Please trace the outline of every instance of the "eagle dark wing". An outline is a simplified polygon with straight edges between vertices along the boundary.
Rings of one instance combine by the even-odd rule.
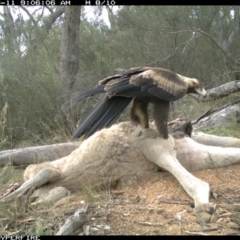
[[[118,74],[110,76],[99,81],[99,84],[95,87],[86,91],[81,94],[76,98],[75,97],[75,102],[79,102],[88,97],[101,93],[106,93],[110,97],[112,92],[113,95],[119,95],[121,94],[117,94],[108,88],[108,86],[111,86],[119,88],[119,91],[131,91],[131,88],[136,88],[136,90],[140,89],[134,86],[130,86],[129,83],[130,78],[135,74],[137,74],[149,69],[148,67],[141,67],[143,68],[137,67],[139,68],[132,68],[127,70],[123,70]]]
[[[187,84],[181,78],[181,76],[165,69],[144,67],[145,68],[132,68],[128,70],[123,70],[117,74],[106,78],[100,81],[98,86],[81,94],[76,100],[80,101],[85,98],[100,93],[106,93],[106,98],[101,102],[82,118],[78,127],[71,138],[76,138],[84,135],[88,137],[98,130],[102,129],[102,128],[111,126],[113,123],[121,114],[126,108],[133,98],[136,100],[136,105],[140,107],[136,111],[132,111],[133,115],[138,112],[146,117],[138,116],[135,117],[144,119],[141,124],[143,126],[148,126],[147,106],[145,102],[152,102],[156,108],[162,109],[167,112],[162,119],[162,123],[159,122],[160,128],[165,130],[166,121],[168,114],[168,102],[177,100],[182,97],[187,93]]]
[[[106,96],[102,101],[89,112],[81,118],[77,128],[74,132],[72,136],[72,138],[77,138],[83,135],[86,135],[83,137],[87,138],[97,131],[105,127],[107,127],[111,126],[114,122],[121,114],[129,104],[130,103],[132,99],[130,98],[120,97],[116,97],[109,99]]]
[[[91,96],[101,93],[104,93],[105,92],[104,87],[104,85],[98,85],[98,86],[92,89],[86,91],[76,98],[75,97],[75,102],[79,102],[88,97]]]
[[[188,89],[187,83],[183,81],[179,75],[170,71],[164,69],[158,68],[148,68],[141,72],[136,74],[122,76],[118,78],[114,79],[109,79],[109,81],[105,82],[105,91],[109,97],[116,96],[134,97],[151,98],[156,98],[161,99],[167,101],[175,101],[179,99],[184,96],[187,92],[187,87]]]
[[[91,89],[86,91],[76,98],[74,102],[78,102],[90,96],[101,93],[107,93],[107,96],[97,105],[89,112],[83,116],[79,122],[77,129],[73,132],[72,138],[77,138],[83,135],[87,138],[88,137],[98,130],[102,129],[102,128],[111,126],[114,122],[121,114],[126,108],[132,100],[132,97],[118,94],[113,93],[114,97],[110,96],[106,89],[112,84],[117,85],[119,89],[124,92],[132,91],[131,87],[138,89],[134,85],[132,86],[129,85],[129,80],[132,75],[140,73],[144,71],[149,68],[133,68],[128,70],[122,70],[119,74],[111,76],[99,81],[99,85]]]

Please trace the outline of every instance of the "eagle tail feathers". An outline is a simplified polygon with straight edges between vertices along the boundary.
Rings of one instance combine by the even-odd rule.
[[[90,89],[82,93],[77,97],[76,97],[74,101],[75,103],[79,102],[88,97],[91,96],[101,93],[104,93],[105,92],[104,87],[104,85],[98,85],[97,87]]]
[[[77,138],[83,135],[85,139],[92,135],[93,134],[97,131],[103,129],[101,128],[109,127],[113,124],[115,120],[119,117],[129,104],[131,102],[132,98],[120,97],[115,97],[111,98],[105,97],[103,101],[84,116],[80,122],[80,123],[78,127],[75,131],[72,136],[72,139]]]

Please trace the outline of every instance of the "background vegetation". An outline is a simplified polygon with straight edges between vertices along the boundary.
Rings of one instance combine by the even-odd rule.
[[[206,89],[214,87],[229,81],[240,79],[240,6],[125,6],[113,7],[109,6],[97,7],[80,7],[80,23],[78,18],[73,20],[79,27],[79,44],[73,45],[64,43],[63,38],[67,20],[64,16],[67,15],[66,11],[73,7],[42,7],[9,7],[5,6],[0,9],[0,150],[29,145],[37,145],[68,140],[74,128],[82,113],[90,108],[97,102],[99,98],[84,102],[77,107],[72,105],[72,100],[75,95],[94,85],[101,79],[112,73],[118,68],[128,68],[138,66],[152,66],[163,67],[187,76],[198,78]],[[171,117],[187,117],[192,120],[211,107],[223,104],[222,101],[200,104],[190,97],[186,97],[172,106]],[[61,77],[64,59],[64,49],[66,45],[79,54],[79,58],[72,61],[75,63],[73,80],[69,83],[66,78]],[[223,101],[233,101],[239,97],[238,93]],[[110,24],[106,24],[102,19],[103,13],[109,18]]]

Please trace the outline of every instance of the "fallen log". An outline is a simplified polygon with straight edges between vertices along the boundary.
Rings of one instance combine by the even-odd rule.
[[[192,136],[192,139],[199,143],[206,145],[213,146],[227,147],[231,147],[240,148],[240,139],[231,137],[224,137],[208,134],[201,132],[193,132],[191,138]]]
[[[55,160],[62,157],[69,155],[71,152],[79,147],[81,143],[79,142],[67,142],[69,143],[64,143],[48,145],[44,146],[31,147],[2,151],[0,153],[0,167],[3,167],[7,165],[17,166],[24,167],[31,164],[38,163]],[[192,124],[185,119],[181,118],[180,118],[168,123],[168,131],[176,138],[179,131],[184,132],[197,142],[207,145],[213,146],[230,147],[240,147],[240,141],[238,138],[226,137],[217,136],[194,131],[192,134]],[[149,124],[154,127],[153,123]]]
[[[236,126],[240,121],[240,100],[239,100],[229,104],[225,105],[222,107],[217,109],[211,110],[208,111],[201,116],[195,120],[191,121],[193,128],[194,129],[200,129],[208,127],[219,127]]]
[[[228,82],[226,83],[211,89],[208,89],[207,92],[207,96],[205,97],[203,97],[199,95],[195,94],[191,94],[192,97],[199,101],[204,102],[212,101],[218,99],[222,98],[236,92],[240,90],[240,80],[236,80],[234,81]]]
[[[72,151],[79,147],[80,143],[78,142],[70,142],[68,143],[61,143],[43,146],[40,146],[24,148],[9,150],[1,151],[0,154],[0,167],[3,167],[7,165],[26,167],[30,164],[37,163],[35,164],[47,161],[51,161],[59,158],[65,156],[69,155]]]

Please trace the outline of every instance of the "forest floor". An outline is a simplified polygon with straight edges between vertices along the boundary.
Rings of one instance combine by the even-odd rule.
[[[240,165],[230,166],[231,167],[217,169],[200,171],[193,173],[196,177],[210,183],[212,192],[210,201],[216,204],[216,210],[210,223],[206,224],[198,224],[195,216],[193,213],[193,200],[188,196],[180,185],[170,173],[158,173],[143,178],[135,184],[123,187],[111,192],[111,200],[108,204],[95,206],[90,206],[89,222],[91,234],[122,235],[218,235],[240,235],[240,189],[239,185],[240,175]],[[99,229],[95,226],[103,226]]]
[[[44,205],[38,207],[34,206],[27,207],[25,212],[18,210],[14,211],[12,207],[5,206],[5,210],[9,210],[7,216],[12,216],[11,222],[5,220],[8,219],[2,215],[0,220],[0,235],[51,235],[56,233],[65,221],[67,217],[71,216],[76,210],[88,204],[87,215],[87,221],[83,228],[76,230],[74,234],[79,235],[185,235],[240,235],[240,164],[223,168],[199,171],[192,174],[197,177],[209,183],[211,187],[211,196],[210,201],[216,205],[215,213],[213,215],[210,223],[204,224],[197,223],[196,217],[193,213],[193,201],[185,192],[178,182],[170,173],[164,172],[159,172],[143,177],[139,179],[131,178],[131,184],[123,184],[119,185],[114,189],[98,192],[88,189],[65,198],[50,206]]]

